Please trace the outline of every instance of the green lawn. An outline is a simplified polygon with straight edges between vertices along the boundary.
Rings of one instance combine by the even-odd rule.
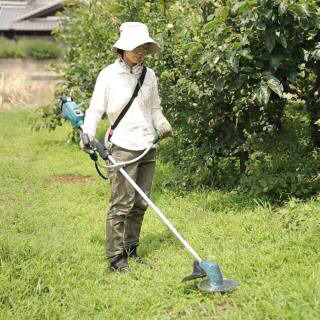
[[[143,227],[140,252],[152,267],[132,263],[129,274],[109,273],[105,257],[105,218],[109,188],[108,183],[99,178],[89,157],[76,146],[66,145],[65,140],[69,129],[67,125],[52,132],[32,132],[27,121],[31,114],[30,110],[0,111],[0,319],[238,319],[320,319],[320,197],[306,202],[300,202],[293,199],[280,208],[233,193],[203,192],[182,195],[160,189],[161,183],[172,169],[159,162],[153,190],[153,199],[170,220],[202,257],[218,262],[225,277],[236,278],[239,282],[239,288],[231,294],[206,294],[197,290],[194,282],[181,283],[181,279],[192,271],[193,258],[174,237],[152,211],[148,210]]]

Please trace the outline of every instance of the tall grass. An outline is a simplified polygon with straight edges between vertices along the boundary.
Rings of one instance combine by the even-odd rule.
[[[54,91],[57,84],[57,82],[53,81],[33,81],[29,79],[27,75],[21,72],[12,72],[10,73],[0,73],[0,109],[9,109],[13,108],[17,106],[22,107],[30,106],[31,104],[39,106],[45,105],[52,101],[54,95]]]
[[[33,88],[31,84],[27,80],[25,75],[16,73],[6,74],[0,73],[0,107],[17,106],[23,106],[27,105],[30,100],[32,93]]]
[[[223,193],[218,191],[178,194],[169,189],[165,191],[160,188],[167,176],[171,175],[174,168],[164,165],[159,158],[153,189],[153,200],[199,253],[204,258],[218,261],[225,277],[236,278],[239,282],[239,288],[232,294],[205,294],[196,289],[195,282],[181,283],[181,279],[192,271],[192,258],[189,254],[149,209],[146,214],[139,251],[149,265],[131,264],[131,271],[127,274],[110,273],[108,269],[104,253],[104,237],[105,213],[109,191],[108,183],[98,177],[91,161],[78,147],[65,144],[67,125],[50,133],[43,131],[37,133],[30,131],[27,119],[32,115],[28,109],[21,110],[1,111],[0,117],[0,319],[200,319],[234,319],[239,320],[276,319],[319,319],[320,309],[320,225],[319,221],[320,197],[304,203],[293,198],[283,206],[273,207],[267,202],[262,202],[233,192]]]

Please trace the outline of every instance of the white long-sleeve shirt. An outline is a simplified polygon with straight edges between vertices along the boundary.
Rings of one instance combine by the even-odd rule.
[[[129,109],[114,131],[111,140],[112,143],[120,147],[130,150],[143,150],[151,144],[156,135],[155,128],[159,127],[162,123],[167,121],[162,112],[158,91],[157,80],[155,75],[152,69],[147,68],[147,70],[143,84],[138,93],[138,95],[133,101]],[[117,59],[114,63],[103,69],[98,75],[95,86],[90,105],[86,112],[84,121],[83,132],[95,136],[98,124],[103,114],[106,113],[111,124],[114,123],[117,118],[130,99],[132,95],[142,71],[142,66],[136,66],[131,69],[121,60]]]

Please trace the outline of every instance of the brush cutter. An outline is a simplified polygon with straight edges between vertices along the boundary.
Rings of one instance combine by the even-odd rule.
[[[199,278],[203,278],[207,276],[207,278],[197,284],[198,289],[204,292],[212,293],[217,292],[223,293],[235,290],[238,284],[236,280],[230,279],[225,279],[222,275],[219,265],[215,262],[212,262],[202,259],[170,222],[156,205],[152,202],[135,182],[127,173],[124,169],[125,166],[140,159],[152,148],[154,144],[158,142],[158,138],[154,140],[152,144],[137,158],[129,162],[117,163],[108,152],[107,148],[96,139],[89,140],[87,135],[82,133],[81,136],[83,142],[85,146],[85,150],[94,162],[99,175],[106,179],[106,178],[99,169],[102,165],[97,163],[99,157],[105,161],[106,165],[103,165],[104,168],[117,168],[125,178],[133,187],[154,211],[162,221],[191,254],[194,258],[193,271],[191,275],[185,277],[182,281],[187,281]],[[64,96],[60,100],[60,105],[62,117],[71,122],[73,127],[81,130],[84,122],[84,114],[76,103],[72,101],[72,98]],[[110,161],[112,164],[108,164]]]

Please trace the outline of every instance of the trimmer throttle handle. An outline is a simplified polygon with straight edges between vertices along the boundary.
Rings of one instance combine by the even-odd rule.
[[[105,148],[103,144],[101,144],[98,140],[94,138],[90,143],[94,150],[95,150],[99,153],[100,157],[104,160],[107,160],[108,158],[108,152],[106,148]]]
[[[89,134],[81,133],[81,138],[85,148],[84,150],[88,153],[89,153],[92,160],[96,161],[97,159],[96,160],[97,155],[95,155],[95,159],[93,159],[91,155],[97,151],[102,159],[107,161],[108,155],[107,149],[104,146],[104,145],[99,142],[96,138],[93,138],[91,141],[90,139],[88,135]]]

